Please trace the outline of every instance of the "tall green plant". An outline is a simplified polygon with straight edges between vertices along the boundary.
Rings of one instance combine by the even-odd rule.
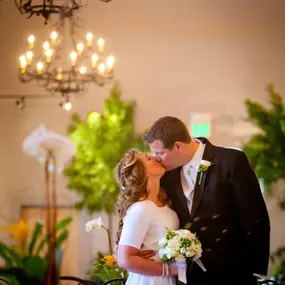
[[[22,269],[25,275],[33,280],[39,283],[44,282],[47,266],[47,255],[42,255],[43,252],[47,252],[47,243],[48,239],[46,234],[44,234],[44,227],[41,223],[36,223],[33,230],[30,238],[26,247],[22,250],[20,252],[13,246],[8,245],[0,241],[0,257],[4,262],[6,268],[13,267]],[[66,217],[58,222],[56,226],[56,242],[59,254],[60,249],[68,237],[68,232],[67,227],[72,221],[72,217]],[[9,281],[11,285],[18,285],[17,279],[6,276],[5,279]],[[59,267],[60,260],[58,260],[58,265]]]
[[[99,211],[106,211],[109,215],[109,223],[112,223],[111,215],[114,211],[119,189],[116,183],[114,175],[114,168],[126,150],[133,147],[143,150],[145,147],[140,136],[135,136],[134,123],[134,117],[135,103],[121,100],[121,92],[117,83],[112,89],[109,97],[104,103],[104,113],[92,112],[88,115],[86,120],[82,120],[76,113],[72,117],[72,122],[68,129],[68,134],[77,147],[77,152],[71,164],[63,171],[68,178],[68,188],[75,191],[80,194],[82,200],[77,203],[77,209],[86,208],[90,214]],[[113,227],[109,225],[110,230]]]
[[[249,141],[243,145],[243,149],[247,156],[258,177],[262,178],[264,180],[266,192],[270,194],[270,186],[275,182],[281,179],[285,179],[285,107],[281,95],[276,92],[273,85],[268,85],[267,90],[269,97],[269,106],[267,107],[257,102],[247,99],[245,102],[248,116],[247,120],[251,122],[260,129],[259,133],[252,135]],[[274,275],[278,276],[279,282],[283,277],[283,282],[285,282],[285,258],[285,248],[283,247],[272,254],[272,261],[275,262],[279,259]],[[279,200],[279,205],[282,210],[285,210],[285,189],[283,189],[283,197]]]
[[[285,159],[284,161],[285,153],[285,106],[283,103],[282,98],[274,89],[273,85],[269,85],[267,89],[269,96],[270,107],[266,107],[261,104],[248,99],[245,102],[247,110],[248,116],[247,120],[251,122],[259,128],[260,132],[252,136],[248,142],[244,144],[243,149],[247,155],[258,177],[262,177],[266,186],[266,190],[270,190],[269,186],[273,183],[280,179],[285,179]]]

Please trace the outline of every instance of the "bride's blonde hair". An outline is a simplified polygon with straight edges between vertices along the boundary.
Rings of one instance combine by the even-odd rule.
[[[118,246],[122,230],[123,224],[123,220],[129,207],[136,202],[141,201],[147,199],[148,195],[147,189],[148,181],[148,176],[147,178],[145,167],[141,159],[139,159],[136,155],[141,152],[135,149],[131,149],[125,153],[122,159],[117,165],[115,170],[116,176],[117,181],[121,188],[121,192],[118,199],[117,206],[119,217],[119,224],[117,234],[116,246]],[[161,203],[168,204],[171,208],[171,201],[167,197],[164,191],[160,191],[159,196]]]
[[[138,201],[147,199],[147,183],[148,179],[146,174],[144,165],[140,159],[135,156],[140,152],[136,149],[132,149],[127,151],[119,163],[118,163],[115,171],[118,184],[120,185],[121,191],[118,200],[117,206],[119,217],[119,227],[118,227],[116,244],[118,244],[120,238],[123,225],[123,220],[129,207],[133,204]]]

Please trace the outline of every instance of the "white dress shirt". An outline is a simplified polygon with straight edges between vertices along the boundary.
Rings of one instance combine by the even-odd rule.
[[[198,171],[198,167],[203,157],[205,146],[201,141],[197,140],[196,140],[199,144],[198,148],[191,160],[186,164],[182,167],[180,175],[181,177],[181,182],[185,197],[186,197],[187,205],[190,213],[191,211],[194,194],[194,190],[196,182]]]

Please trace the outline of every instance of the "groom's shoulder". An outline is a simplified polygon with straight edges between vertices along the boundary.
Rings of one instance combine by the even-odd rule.
[[[237,160],[242,157],[246,157],[245,153],[240,149],[238,148],[230,147],[214,146],[215,151],[215,157],[221,160],[231,162],[229,163],[233,163]]]

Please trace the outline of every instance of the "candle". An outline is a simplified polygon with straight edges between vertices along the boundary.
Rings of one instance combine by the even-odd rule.
[[[77,44],[77,50],[79,55],[81,55],[83,52],[84,48],[84,44],[80,42],[80,43]]]
[[[40,75],[42,73],[43,69],[44,66],[42,62],[38,62],[36,66],[38,75]]]
[[[97,42],[99,52],[102,53],[104,50],[104,42],[105,44],[104,39],[100,38],[99,38]]]
[[[113,67],[115,59],[114,56],[112,56],[112,55],[108,57],[106,62],[107,66],[107,69],[110,73],[113,69]]]
[[[45,54],[46,58],[46,62],[49,63],[51,62],[51,59],[53,52],[51,49],[47,49],[49,50],[46,50]]]
[[[106,68],[104,63],[101,63],[98,68],[99,72],[100,77],[101,76],[104,76],[105,70]]]
[[[54,45],[56,44],[58,37],[58,33],[56,31],[52,31],[51,35],[50,36],[53,46]]]
[[[35,37],[34,35],[30,35],[28,38],[28,41],[30,49],[32,49],[34,47]]]
[[[87,72],[87,68],[85,66],[81,66],[79,70],[80,74],[82,75],[86,73]]]
[[[45,51],[49,49],[50,49],[50,46],[49,42],[45,41],[43,44],[43,48]]]
[[[89,32],[89,34],[88,32],[86,36],[86,40],[87,46],[88,48],[92,46],[93,38],[93,34]]]
[[[76,64],[77,57],[77,53],[74,51],[72,51],[70,55],[71,63],[73,66]]]
[[[32,51],[28,51],[26,54],[27,64],[30,66],[32,62],[33,54],[33,52]]]
[[[25,56],[26,55],[21,55],[19,59],[20,63],[20,67],[21,73],[25,73],[27,64],[27,60]]]
[[[91,65],[93,69],[96,68],[99,57],[98,56],[96,53],[94,53],[91,58]]]

